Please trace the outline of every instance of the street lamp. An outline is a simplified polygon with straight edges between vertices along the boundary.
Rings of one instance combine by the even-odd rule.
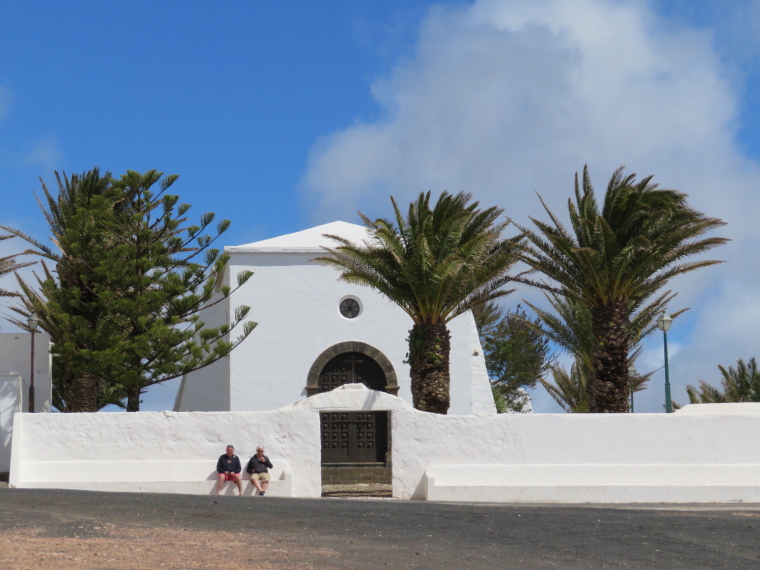
[[[630,400],[630,412],[633,413],[634,411],[634,380],[636,376],[637,371],[635,366],[632,362],[628,368],[629,376]]]
[[[672,413],[671,393],[670,389],[668,356],[667,341],[667,333],[672,323],[673,319],[663,311],[662,315],[658,318],[657,323],[658,328],[663,331],[664,345],[665,369],[665,387],[666,409],[666,413]]]
[[[39,320],[36,314],[33,311],[29,316],[27,320],[28,327],[31,333],[31,338],[30,381],[28,401],[28,409],[29,413],[34,413],[35,409],[35,398],[34,375],[34,340]]]

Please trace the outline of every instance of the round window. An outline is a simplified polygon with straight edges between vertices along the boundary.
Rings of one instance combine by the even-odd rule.
[[[348,297],[343,299],[340,303],[339,308],[340,312],[345,318],[352,319],[358,316],[361,311],[361,307],[357,299],[352,297]]]

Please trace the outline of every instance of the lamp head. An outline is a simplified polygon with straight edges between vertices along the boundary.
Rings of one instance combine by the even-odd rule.
[[[673,319],[663,311],[662,315],[658,318],[657,323],[658,328],[664,332],[668,331],[672,323]]]
[[[30,331],[32,332],[36,332],[39,323],[39,319],[36,314],[33,312],[28,316],[27,323]]]

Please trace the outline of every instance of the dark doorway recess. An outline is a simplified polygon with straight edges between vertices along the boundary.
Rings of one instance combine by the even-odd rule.
[[[319,392],[325,392],[330,391],[345,384],[354,383],[361,383],[371,389],[386,392],[386,377],[380,365],[373,359],[365,354],[354,352],[347,352],[332,358],[323,368],[319,377]]]
[[[322,446],[322,464],[352,464],[385,463],[388,446],[388,413],[383,411],[378,412],[360,411],[333,411],[320,413]]]

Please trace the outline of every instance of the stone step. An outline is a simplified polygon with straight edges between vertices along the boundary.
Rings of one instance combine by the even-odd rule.
[[[364,484],[390,484],[392,480],[392,471],[390,465],[376,464],[372,464],[364,466],[355,464],[351,465],[329,466],[322,466],[322,481],[323,485],[341,485]]]
[[[392,485],[388,484],[353,484],[351,485],[323,485],[322,490],[322,497],[345,498],[376,497],[381,497],[388,498],[392,497]]]

